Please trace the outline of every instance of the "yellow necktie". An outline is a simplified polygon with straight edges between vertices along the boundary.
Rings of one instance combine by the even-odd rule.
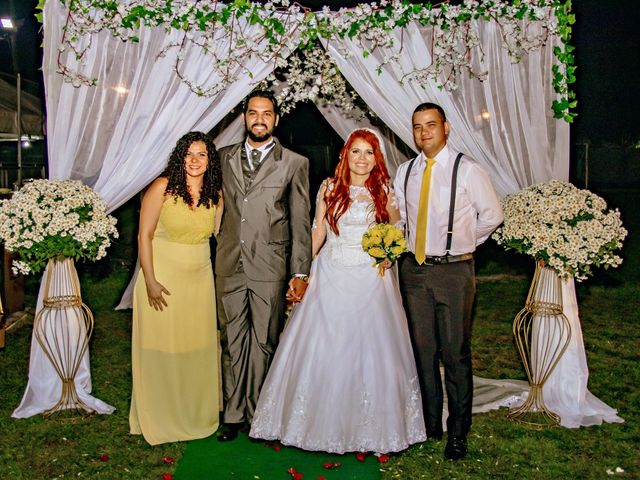
[[[416,232],[415,257],[418,264],[424,263],[426,256],[426,234],[430,186],[432,169],[436,159],[427,158],[427,165],[424,171],[421,186],[417,219]]]

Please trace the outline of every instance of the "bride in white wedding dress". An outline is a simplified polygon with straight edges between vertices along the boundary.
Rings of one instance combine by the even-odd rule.
[[[250,433],[250,437],[274,440],[304,449],[340,453],[355,451],[397,452],[426,439],[420,392],[407,324],[394,269],[390,267],[382,277],[361,245],[362,235],[375,223],[393,223],[401,218],[388,187],[389,177],[384,161],[379,138],[372,130],[360,129],[351,133],[341,152],[335,175],[323,183],[318,194],[312,238],[314,259],[311,269],[309,286],[302,302],[296,306],[282,336],[259,398]]]

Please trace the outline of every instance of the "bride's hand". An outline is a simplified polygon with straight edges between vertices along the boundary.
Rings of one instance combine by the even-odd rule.
[[[385,269],[387,269],[391,268],[393,264],[392,263],[387,257],[385,260],[378,264],[381,267]]]
[[[163,311],[163,308],[168,306],[166,300],[163,296],[163,293],[170,296],[170,292],[161,284],[154,279],[146,284],[147,291],[149,304],[152,307],[157,311]]]
[[[287,302],[292,303],[296,303],[301,302],[307,288],[308,284],[308,280],[300,277],[293,277],[289,282],[289,288],[286,294],[286,298]]]

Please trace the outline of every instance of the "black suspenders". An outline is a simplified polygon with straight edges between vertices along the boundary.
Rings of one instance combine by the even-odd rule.
[[[457,174],[460,161],[463,154],[459,152],[455,160],[452,174],[450,202],[448,227],[447,232],[446,255],[449,255],[451,249],[453,229],[454,213],[456,196]],[[406,237],[409,238],[410,234],[407,205],[407,186],[410,172],[416,159],[414,158],[410,163],[407,169],[404,182],[404,197],[405,203],[406,229]]]

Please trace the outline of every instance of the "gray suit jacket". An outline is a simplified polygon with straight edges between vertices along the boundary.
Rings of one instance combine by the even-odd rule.
[[[240,257],[246,276],[252,281],[282,281],[297,273],[308,274],[311,261],[310,210],[308,168],[308,159],[281,146],[277,139],[275,146],[260,168],[251,186],[245,190],[241,161],[241,152],[244,142],[219,149],[223,179],[224,213],[220,232],[217,238],[215,270],[217,275],[228,276],[235,274]]]

